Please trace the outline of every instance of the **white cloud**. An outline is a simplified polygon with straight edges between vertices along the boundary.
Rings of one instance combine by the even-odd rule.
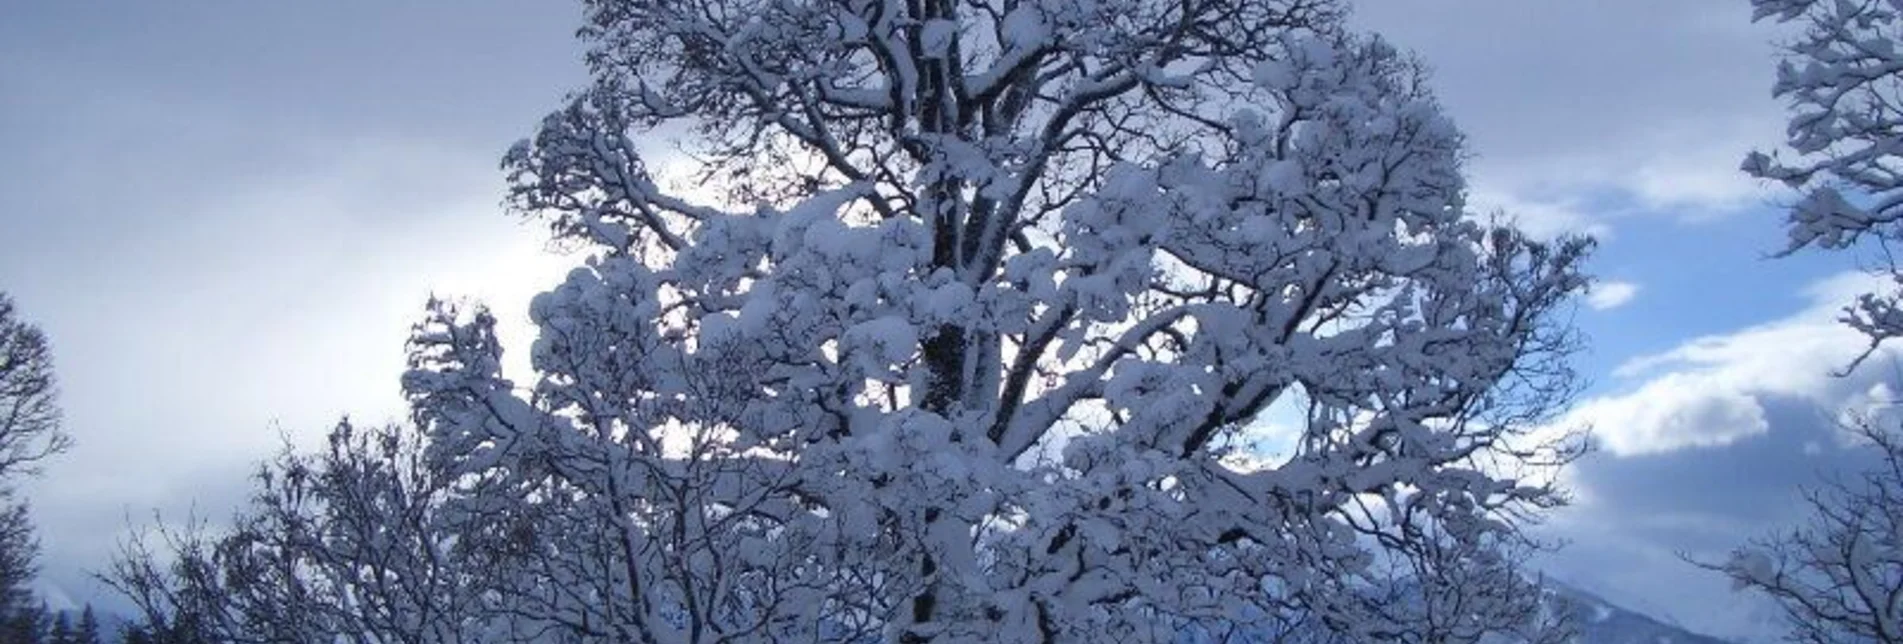
[[[1633,300],[1640,290],[1638,285],[1630,282],[1620,281],[1600,281],[1591,286],[1586,299],[1587,305],[1594,310],[1603,311],[1614,309],[1622,306]]]
[[[1689,447],[1721,446],[1740,439],[1764,433],[1768,428],[1763,409],[1751,395],[1730,387],[1716,386],[1709,373],[1671,373],[1651,381],[1637,390],[1622,396],[1589,400],[1575,409],[1572,415],[1589,423],[1601,446],[1615,454],[1625,456],[1666,452]]]
[[[1612,182],[1623,186],[1649,208],[1668,211],[1681,218],[1700,219],[1729,213],[1761,203],[1773,195],[1773,185],[1750,177],[1737,168],[1749,151],[1777,144],[1782,129],[1781,120],[1771,115],[1738,115],[1725,119],[1673,123],[1644,135],[1654,145],[1627,159],[1611,153],[1608,160],[1624,170],[1613,175]],[[1768,91],[1761,100],[1770,103]]]
[[[1870,367],[1843,379],[1831,374],[1847,365],[1864,346],[1862,336],[1836,321],[1837,312],[1849,294],[1877,287],[1879,280],[1863,273],[1848,273],[1819,282],[1807,290],[1813,304],[1793,316],[1733,332],[1692,339],[1666,352],[1632,359],[1614,370],[1614,377],[1632,384],[1624,392],[1585,400],[1567,415],[1567,422],[1589,424],[1601,445],[1617,456],[1661,453],[1685,448],[1721,446],[1768,431],[1762,401],[1768,397],[1785,397],[1811,401],[1826,409],[1838,409],[1869,398],[1873,381],[1888,375]],[[1895,349],[1885,349],[1884,357],[1897,356]]]
[[[1567,234],[1585,234],[1601,239],[1609,238],[1611,231],[1607,225],[1588,214],[1576,199],[1535,199],[1522,196],[1511,189],[1494,187],[1478,181],[1470,192],[1469,199],[1473,212],[1490,216],[1497,214],[1507,219],[1523,231],[1538,239],[1550,239]]]

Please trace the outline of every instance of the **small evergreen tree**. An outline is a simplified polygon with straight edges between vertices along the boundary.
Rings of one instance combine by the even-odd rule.
[[[23,605],[0,617],[0,642],[11,644],[16,642],[24,644],[36,644],[46,641],[47,612],[43,606]]]
[[[35,574],[36,568],[34,560],[38,552],[38,544],[34,536],[26,504],[17,498],[12,490],[0,486],[0,622],[6,622],[7,638],[0,641],[11,642],[19,640],[13,636],[12,624],[16,622],[37,624],[40,610],[27,585]]]
[[[75,644],[73,628],[69,616],[62,611],[54,616],[46,641],[50,644]]]
[[[73,644],[103,644],[100,635],[99,624],[92,605],[88,604],[83,609],[73,636]]]

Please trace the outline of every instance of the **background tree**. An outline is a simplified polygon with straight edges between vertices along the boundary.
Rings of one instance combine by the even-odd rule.
[[[121,644],[207,644],[213,641],[205,639],[194,633],[188,623],[151,624],[151,623],[128,623],[122,630],[119,640]]]
[[[447,485],[423,460],[419,433],[394,427],[360,428],[344,421],[330,431],[327,450],[315,455],[294,454],[289,448],[259,469],[255,496],[227,535],[211,535],[197,523],[156,535],[166,544],[165,553],[150,552],[142,539],[129,542],[102,579],[129,597],[144,611],[144,634],[159,642],[327,642],[342,633],[376,642],[445,643],[502,640],[505,615],[480,613],[479,596],[498,587],[485,578],[487,570],[455,551],[462,540],[441,516]]]
[[[88,603],[82,610],[74,631],[74,638],[75,644],[102,644],[100,625],[92,605]]]
[[[74,637],[74,631],[71,619],[67,613],[62,611],[53,615],[46,640],[47,644],[76,644]]]
[[[7,489],[0,489],[0,621],[24,613],[39,612],[39,607],[30,589],[30,584],[36,573],[37,542],[26,504],[15,499],[16,493]]]
[[[1738,550],[1722,569],[1741,587],[1760,591],[1777,601],[1793,626],[1791,640],[1813,644],[1837,644],[1857,641],[1891,643],[1903,642],[1903,431],[1866,417],[1854,421],[1854,430],[1882,451],[1883,465],[1848,480],[1837,480],[1805,495],[1812,511],[1810,524],[1756,542]]]
[[[1187,632],[1246,639],[1291,631],[1343,641],[1470,642],[1494,633],[1538,637],[1539,594],[1517,565],[1530,544],[1519,528],[1562,500],[1549,470],[1577,455],[1577,441],[1533,434],[1575,390],[1564,318],[1589,241],[1538,242],[1467,212],[1459,133],[1440,113],[1415,62],[1378,39],[1349,33],[1333,0],[866,1],[856,0],[584,1],[591,83],[506,155],[511,207],[548,223],[558,243],[588,253],[585,263],[533,302],[535,382],[524,388],[503,377],[493,318],[480,307],[434,301],[412,335],[405,385],[421,458],[373,454],[372,464],[268,468],[252,511],[228,537],[183,540],[174,566],[133,551],[111,575],[160,617],[196,619],[210,639],[305,641],[461,638],[660,642],[864,640],[968,642],[1175,641]],[[642,155],[662,132],[685,133],[676,177],[656,176]],[[289,485],[341,471],[372,486]],[[355,506],[377,520],[359,537]],[[426,475],[358,477],[388,467]]]
[[[36,643],[45,641],[50,613],[41,605],[33,605],[26,608],[13,611],[0,620],[0,641],[28,643]]]

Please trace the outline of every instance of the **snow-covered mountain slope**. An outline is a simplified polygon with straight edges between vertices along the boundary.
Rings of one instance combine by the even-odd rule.
[[[1578,641],[1582,644],[1734,644],[1727,640],[1697,634],[1612,603],[1586,591],[1547,580],[1549,599],[1555,610],[1565,611],[1572,616],[1579,633]]]

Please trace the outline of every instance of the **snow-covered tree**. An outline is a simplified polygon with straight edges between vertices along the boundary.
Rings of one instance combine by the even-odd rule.
[[[1770,154],[1755,151],[1746,158],[1742,170],[1756,177],[1779,182],[1802,194],[1790,210],[1786,254],[1810,247],[1842,251],[1868,240],[1881,246],[1890,276],[1903,287],[1903,274],[1890,258],[1889,244],[1903,238],[1903,103],[1897,98],[1903,89],[1903,53],[1897,45],[1903,34],[1903,5],[1885,0],[1753,0],[1755,19],[1786,25],[1798,31],[1778,67],[1774,93],[1789,102],[1791,113],[1784,149]],[[1846,310],[1844,321],[1870,338],[1866,355],[1884,341],[1903,334],[1902,290],[1893,287],[1886,292],[1864,294]]]
[[[1903,270],[1891,258],[1889,244],[1903,238],[1903,104],[1897,101],[1903,86],[1903,3],[1871,0],[1753,0],[1755,19],[1791,27],[1795,34],[1778,69],[1774,93],[1789,102],[1792,114],[1784,151],[1749,154],[1742,169],[1753,176],[1782,183],[1800,194],[1789,213],[1787,254],[1809,247],[1841,251],[1868,242],[1880,249],[1893,284],[1887,292],[1863,294],[1845,310],[1843,320],[1869,338],[1860,362],[1889,340],[1903,334]],[[1793,640],[1820,644],[1853,641],[1903,642],[1903,439],[1892,420],[1860,416],[1851,428],[1882,451],[1885,465],[1846,481],[1839,479],[1806,494],[1811,512],[1808,525],[1770,536],[1738,549],[1728,561],[1706,564],[1729,575],[1739,587],[1762,592],[1783,608],[1791,623]]]
[[[199,522],[180,529],[159,530],[164,552],[151,552],[145,536],[128,543],[102,578],[143,609],[146,626],[174,640],[216,642],[330,642],[345,634],[353,641],[408,644],[510,641],[487,630],[494,624],[506,624],[506,617],[490,613],[478,598],[494,584],[456,551],[458,540],[441,515],[449,484],[424,462],[419,433],[394,426],[364,428],[344,421],[331,429],[325,451],[303,456],[288,449],[258,470],[254,497],[226,534],[212,534]]]
[[[593,81],[506,155],[511,207],[548,224],[557,241],[587,260],[532,304],[534,382],[505,379],[493,315],[479,306],[435,302],[413,332],[405,384],[422,458],[400,460],[435,484],[375,475],[366,494],[318,485],[311,511],[276,478],[237,531],[167,571],[148,556],[123,559],[126,576],[168,593],[191,575],[215,599],[253,583],[297,629],[233,620],[232,604],[152,603],[255,640],[444,641],[436,636],[614,642],[897,641],[903,642],[1318,641],[1473,642],[1484,635],[1541,638],[1539,594],[1517,565],[1531,544],[1519,528],[1561,500],[1548,469],[1577,455],[1578,442],[1536,431],[1576,388],[1565,359],[1575,340],[1561,323],[1589,241],[1541,242],[1474,217],[1464,202],[1461,138],[1428,93],[1420,66],[1379,39],[1347,32],[1334,0],[588,0],[582,32]],[[385,524],[362,533],[335,503],[418,489],[406,502],[360,502]],[[454,613],[454,631],[387,630],[384,615],[408,628]],[[678,137],[679,151],[652,155],[663,137]]]
[[[1810,524],[1756,541],[1735,551],[1728,561],[1717,567],[1731,577],[1738,587],[1758,591],[1772,598],[1785,611],[1791,625],[1790,639],[1808,644],[1841,644],[1847,642],[1903,643],[1903,430],[1875,418],[1859,418],[1852,426],[1858,435],[1871,442],[1884,456],[1881,466],[1848,479],[1839,479],[1806,495],[1812,514]]]
[[[913,0],[587,1],[590,84],[507,156],[513,207],[547,222],[559,242],[589,252],[587,263],[534,302],[536,382],[525,392],[505,378],[487,313],[441,305],[417,331],[407,389],[435,454],[473,482],[467,510],[496,542],[521,544],[514,610],[591,635],[657,642],[876,635],[902,641],[1170,640],[1188,624],[1247,624],[1301,614],[1332,630],[1384,641],[1463,641],[1518,625],[1533,597],[1506,554],[1523,541],[1517,523],[1560,499],[1520,468],[1565,460],[1574,446],[1524,436],[1574,385],[1561,360],[1571,341],[1552,316],[1581,285],[1582,239],[1543,243],[1473,220],[1463,200],[1460,137],[1431,99],[1418,66],[1378,39],[1346,33],[1338,4],[1322,0]],[[1388,569],[1404,569],[1435,601],[1391,602]],[[649,142],[679,133],[681,153],[656,161]],[[1288,424],[1274,458],[1250,446]]]

